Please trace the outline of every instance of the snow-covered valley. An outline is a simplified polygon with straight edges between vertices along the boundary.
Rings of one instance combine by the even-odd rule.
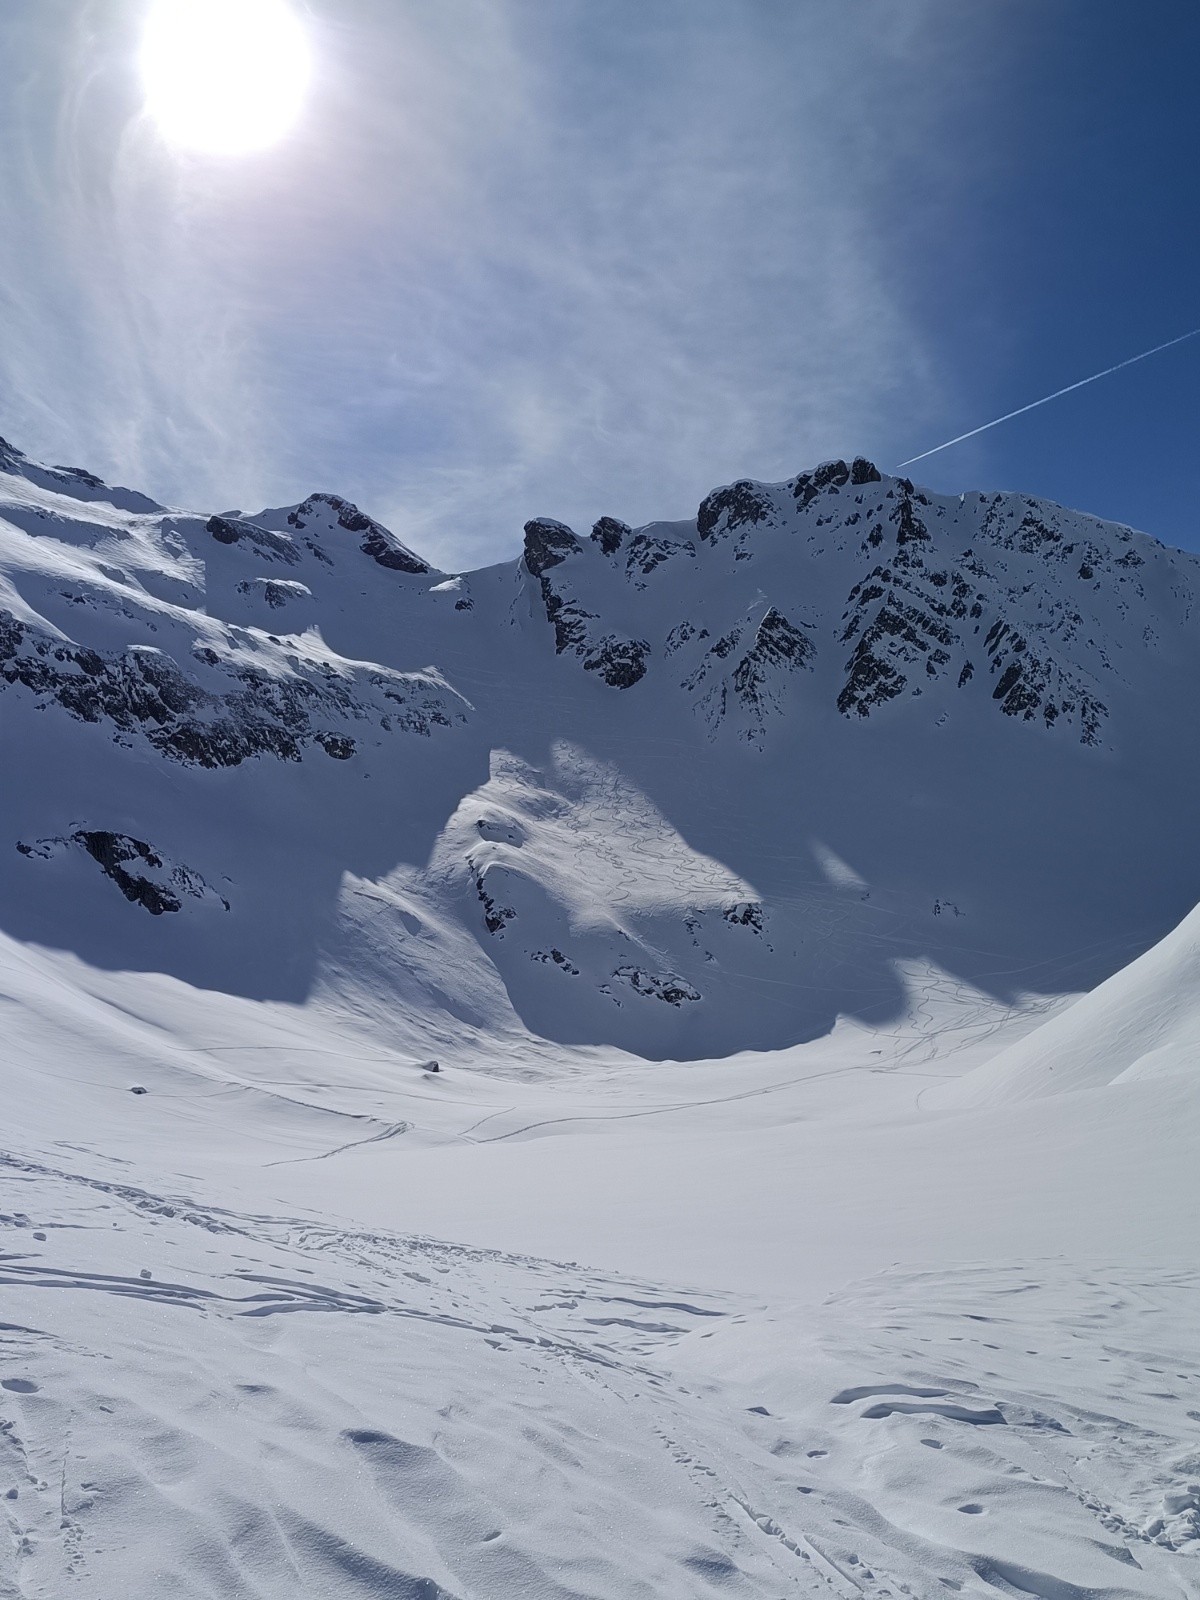
[[[634,529],[603,515],[589,536],[535,518],[520,559],[474,574],[441,574],[350,503],[325,493],[279,511],[190,515],[0,448],[0,1510],[0,1596],[581,1598],[1024,1595],[1056,1600],[1200,1597],[1200,1268],[1197,1264],[1200,842],[1194,823],[1200,560],[1113,525],[1018,496],[937,497],[858,461],[711,494],[693,519]]]

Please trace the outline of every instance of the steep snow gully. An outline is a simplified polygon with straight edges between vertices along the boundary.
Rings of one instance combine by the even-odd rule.
[[[1200,833],[1195,826],[1200,560],[1124,528],[1019,495],[937,496],[859,459],[713,491],[692,518],[634,529],[607,511],[588,532],[533,518],[519,558],[476,573],[442,573],[347,499],[323,492],[276,511],[185,512],[0,447],[0,1598],[228,1600],[656,1600],[1035,1596],[1042,1600],[1200,1600],[1200,1271],[1197,1267]]]

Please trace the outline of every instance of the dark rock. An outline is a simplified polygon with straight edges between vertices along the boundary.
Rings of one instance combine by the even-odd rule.
[[[244,544],[252,548],[255,553],[270,559],[280,560],[294,566],[300,559],[301,552],[290,537],[266,530],[244,519],[212,516],[206,524],[206,531],[218,542],[227,546]]]
[[[892,519],[898,523],[897,542],[898,547],[917,542],[929,542],[930,536],[927,528],[913,510],[913,498],[911,489],[905,493],[892,513]]]
[[[798,475],[792,484],[793,494],[800,510],[805,510],[822,492],[839,490],[851,480],[851,470],[843,460],[836,460],[824,463],[812,472]]]
[[[686,1002],[694,1002],[702,999],[701,994],[682,979],[672,975],[655,975],[633,965],[624,965],[614,971],[613,976],[626,982],[639,994],[679,1007]]]
[[[141,863],[161,872],[163,860],[144,842],[120,834],[103,831],[80,831],[73,835],[74,842],[82,846],[130,902],[141,905],[153,915],[180,911],[183,903],[176,894],[143,875],[127,869],[129,863]]]
[[[641,680],[646,672],[650,646],[646,641],[620,639],[609,635],[584,660],[584,670],[598,672],[605,682],[614,688],[627,689]]]
[[[548,569],[561,563],[569,555],[581,550],[582,546],[572,530],[560,522],[547,518],[535,518],[524,524],[524,562],[531,575],[539,579]]]
[[[853,486],[862,486],[868,483],[882,481],[881,474],[877,467],[864,457],[859,456],[854,459],[850,470],[851,474],[850,481]]]
[[[357,694],[355,681],[330,674],[271,673],[240,665],[225,668],[232,687],[225,693],[210,692],[185,674],[173,658],[143,646],[112,656],[61,642],[0,610],[0,687],[24,687],[44,703],[56,703],[78,720],[94,724],[110,723],[118,734],[140,734],[151,746],[172,759],[209,768],[233,767],[258,754],[298,762],[305,748],[317,743],[336,759],[347,759],[354,751],[353,741],[320,726],[324,717],[362,721],[368,714]],[[439,688],[428,681],[375,670],[366,680],[389,707],[379,720],[382,727],[429,735],[433,727],[451,725]]]
[[[517,916],[515,910],[498,903],[487,889],[484,874],[472,865],[472,872],[477,894],[484,912],[484,921],[488,932],[493,935],[502,934],[505,926]]]
[[[689,542],[671,541],[653,538],[641,532],[631,538],[627,547],[626,568],[630,573],[639,572],[646,577],[656,568],[671,558],[683,554],[695,557],[695,546]]]
[[[580,969],[573,964],[559,949],[553,948],[548,952],[540,951],[531,953],[531,960],[544,964],[552,963],[556,965],[569,975],[580,976]]]
[[[311,600],[313,594],[306,585],[287,580],[255,579],[241,582],[237,586],[238,592],[244,596],[259,595],[271,609],[279,609],[302,600]]]
[[[740,480],[733,485],[715,490],[702,502],[697,515],[697,530],[700,537],[707,540],[715,539],[719,533],[727,533],[745,525],[773,521],[775,515],[773,503],[761,486],[750,480]]]
[[[352,534],[361,535],[360,549],[382,567],[416,576],[427,575],[431,568],[386,528],[363,512],[355,505],[334,494],[316,492],[288,515],[289,525],[302,531],[321,512],[331,514],[337,526]]]
[[[612,555],[620,548],[624,539],[632,532],[626,523],[608,516],[603,516],[594,524],[591,535],[592,540],[597,542],[605,555]]]

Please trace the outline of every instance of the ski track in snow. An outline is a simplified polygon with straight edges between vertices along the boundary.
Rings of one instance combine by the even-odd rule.
[[[1071,1272],[1060,1262],[878,1276],[802,1313],[433,1240],[192,1206],[9,1156],[6,1189],[22,1202],[0,1233],[0,1500],[11,1535],[0,1577],[12,1595],[354,1596],[826,1596],[1033,1595],[1049,1600],[1200,1595],[1200,1375],[1194,1333],[1200,1314],[1200,1272]]]

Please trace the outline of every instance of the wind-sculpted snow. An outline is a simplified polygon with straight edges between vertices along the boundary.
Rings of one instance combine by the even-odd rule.
[[[5,1321],[0,1374],[0,1512],[9,1533],[0,1550],[0,1583],[15,1596],[86,1594],[304,1600],[338,1594],[372,1600],[691,1600],[728,1593],[745,1599],[1022,1594],[1053,1600],[1155,1600],[1196,1595],[1200,1489],[1187,1387],[1195,1378],[1196,1273],[1119,1267],[1078,1279],[1054,1265],[890,1272],[853,1284],[816,1312],[762,1308],[748,1298],[374,1228],[198,1203],[94,1177],[79,1166],[0,1156],[0,1172],[19,1187],[22,1210],[0,1216]]]

